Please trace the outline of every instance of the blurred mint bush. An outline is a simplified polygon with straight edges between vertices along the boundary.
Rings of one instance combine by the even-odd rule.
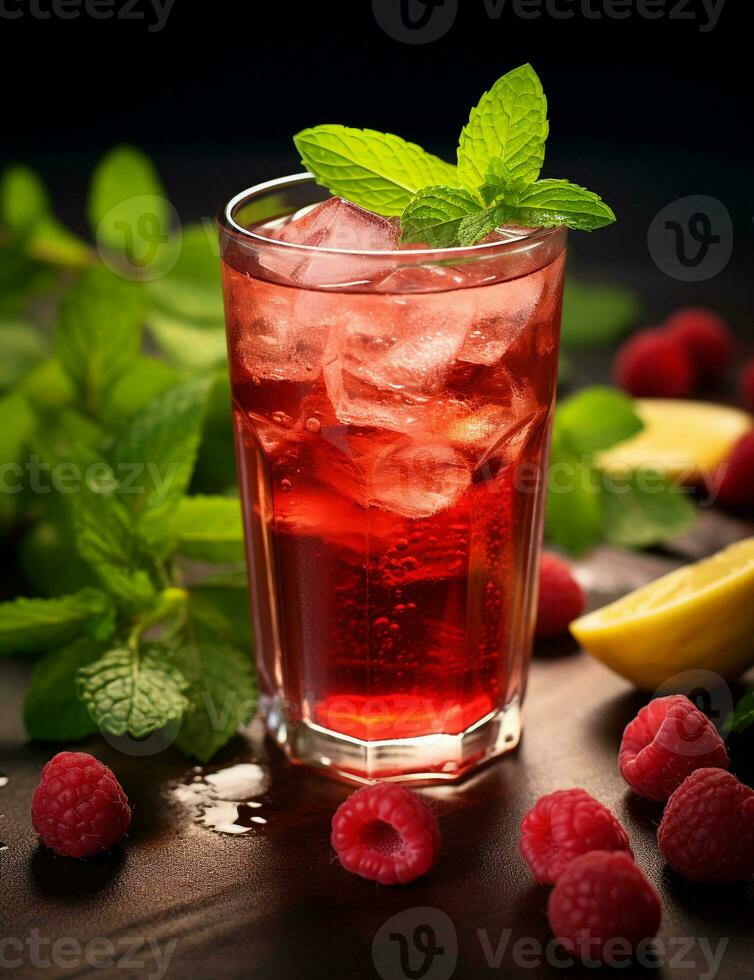
[[[177,746],[190,756],[208,761],[253,714],[255,692],[229,402],[218,247],[213,223],[180,225],[151,161],[134,148],[121,145],[106,155],[92,175],[87,210],[93,243],[80,239],[59,222],[40,178],[26,166],[9,167],[0,180],[0,457],[3,467],[0,525],[31,597],[0,603],[0,654],[36,656],[24,713],[29,736],[46,741],[77,740],[98,731],[139,739],[167,725],[178,724]],[[550,495],[546,532],[564,550],[583,551],[601,539],[631,548],[657,543],[687,524],[694,514],[688,500],[668,489],[649,502],[629,480],[625,495],[581,488]],[[590,456],[632,434],[641,426],[627,398],[607,388],[576,395],[558,408],[553,439],[553,464],[567,464],[577,475],[599,476]],[[619,287],[568,284],[562,341],[566,349],[610,342],[637,317],[637,298]]]

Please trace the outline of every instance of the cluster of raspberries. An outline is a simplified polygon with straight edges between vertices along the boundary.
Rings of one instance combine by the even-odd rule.
[[[729,371],[735,356],[735,342],[729,328],[721,318],[711,311],[693,308],[678,311],[660,327],[642,330],[631,337],[619,350],[614,366],[614,379],[616,384],[635,397],[688,398],[701,387],[718,386]],[[729,459],[712,478],[709,490],[720,505],[738,511],[754,510],[754,432],[742,437],[733,450]],[[739,378],[739,398],[744,407],[754,413],[754,360],[750,360],[742,369]]]
[[[738,882],[754,877],[754,792],[726,771],[729,761],[724,742],[707,717],[681,694],[653,700],[625,729],[618,760],[623,777],[638,795],[667,804],[658,832],[658,846],[667,863],[680,875],[697,882]],[[565,948],[585,960],[603,962],[611,951],[634,952],[656,934],[662,917],[659,896],[644,874],[635,864],[627,834],[612,812],[582,789],[568,789],[542,797],[522,820],[520,849],[539,884],[554,886],[548,901],[548,918],[554,934]]]

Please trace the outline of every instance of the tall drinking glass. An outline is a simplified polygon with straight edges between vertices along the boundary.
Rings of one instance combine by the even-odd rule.
[[[237,460],[244,515],[260,695],[268,730],[293,761],[319,766],[351,779],[453,779],[517,744],[535,616],[547,455],[555,390],[566,237],[565,229],[500,231],[480,245],[462,249],[365,251],[370,229],[354,223],[352,249],[291,244],[279,238],[288,221],[328,195],[305,173],[260,185],[234,197],[219,217]]]

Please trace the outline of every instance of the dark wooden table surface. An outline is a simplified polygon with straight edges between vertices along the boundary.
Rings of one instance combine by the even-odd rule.
[[[628,828],[637,859],[663,895],[664,916],[653,976],[733,980],[754,975],[754,889],[693,887],[665,869],[654,840],[662,808],[633,797],[617,773],[616,757],[622,729],[645,700],[627,683],[566,642],[537,649],[526,707],[526,732],[519,749],[461,784],[422,790],[437,806],[444,839],[440,860],[428,876],[405,887],[384,888],[345,873],[334,858],[328,841],[330,816],[349,788],[286,764],[257,732],[237,739],[200,775],[172,748],[144,758],[121,753],[101,740],[86,745],[118,773],[131,800],[134,816],[129,839],[114,854],[84,863],[58,858],[39,845],[30,823],[30,799],[51,747],[26,743],[19,716],[27,667],[14,661],[1,664],[0,769],[8,778],[0,793],[0,943],[0,972],[12,977],[43,976],[265,978],[451,978],[602,976],[606,971],[582,966],[567,968],[555,961],[545,915],[547,892],[534,884],[517,851],[517,827],[523,814],[541,793],[579,784],[611,806]],[[746,532],[739,524],[707,515],[698,531],[665,556],[632,556],[600,550],[578,569],[592,589],[592,604],[598,604]],[[270,784],[240,816],[250,829],[239,836],[218,833],[202,823],[201,808],[187,799],[211,772],[253,760],[267,768]],[[410,960],[408,972],[400,966],[400,933],[409,945],[428,936],[414,928],[431,923],[442,953]],[[754,735],[729,740],[734,772],[749,782],[754,776]],[[632,966],[609,974],[631,976],[651,969]]]

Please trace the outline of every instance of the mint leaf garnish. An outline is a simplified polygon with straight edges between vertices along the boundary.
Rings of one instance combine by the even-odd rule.
[[[318,182],[331,192],[367,209],[388,217],[400,215],[415,193],[422,188],[434,185],[458,186],[458,176],[454,166],[395,135],[335,125],[321,125],[300,131],[293,139],[304,165],[314,176]]]
[[[239,499],[227,497],[195,495],[183,498],[169,521],[169,534],[175,541],[175,550],[180,554],[192,559],[221,564],[243,560],[243,529]]]
[[[532,183],[538,177],[544,160],[545,146],[549,128],[547,118],[547,103],[540,80],[531,66],[527,64],[507,74],[497,81],[472,110],[468,121],[461,134],[458,151],[458,171],[464,186],[476,189],[485,184],[491,160],[500,159],[514,179]]]
[[[561,330],[561,343],[568,348],[590,347],[610,343],[622,336],[640,314],[640,302],[638,297],[630,288],[612,284],[586,284],[569,277],[565,281]]]
[[[589,453],[607,449],[634,436],[643,429],[644,425],[636,413],[632,399],[616,389],[596,386],[585,390],[565,400],[557,407],[555,428],[566,441],[574,452]]]
[[[548,132],[547,103],[539,78],[528,63],[500,78],[472,110],[460,137],[456,168],[393,135],[332,125],[303,130],[293,138],[305,166],[330,192],[386,217],[400,216],[404,242],[423,242],[433,248],[471,246],[505,223],[534,228],[560,226],[583,230],[597,229],[615,220],[612,210],[595,194],[565,180],[538,180],[543,163]]]
[[[114,626],[114,610],[110,599],[100,590],[86,588],[74,594],[57,598],[21,598],[0,604],[0,653],[12,654],[30,651],[39,652],[64,644],[83,631],[95,637],[105,638],[112,633]]]
[[[590,231],[603,227],[615,221],[615,214],[595,193],[565,180],[542,180],[525,187],[516,195],[512,215],[512,221],[525,227],[553,227],[565,225],[572,229]]]
[[[77,389],[82,403],[90,414],[97,414],[111,386],[137,354],[141,340],[142,303],[137,286],[117,276],[103,266],[87,271],[64,296],[61,304],[56,337],[56,354]]]
[[[130,735],[135,738],[141,738],[172,721],[181,717],[188,704],[182,692],[188,687],[185,678],[167,659],[164,650],[153,645],[139,649],[121,648],[111,650],[92,663],[79,669],[77,677],[77,685],[79,696],[100,729],[115,735]]]
[[[45,741],[79,740],[97,732],[97,726],[77,694],[77,674],[79,669],[89,665],[97,659],[106,647],[94,638],[83,636],[61,648],[49,651],[34,665],[26,695],[24,714],[25,727],[30,738]]]
[[[608,543],[618,547],[632,549],[648,548],[668,540],[682,533],[690,527],[696,518],[696,509],[688,494],[673,486],[658,472],[655,477],[643,471],[640,478],[638,474],[630,473],[619,483],[612,477],[604,492],[605,524],[605,537]]]

